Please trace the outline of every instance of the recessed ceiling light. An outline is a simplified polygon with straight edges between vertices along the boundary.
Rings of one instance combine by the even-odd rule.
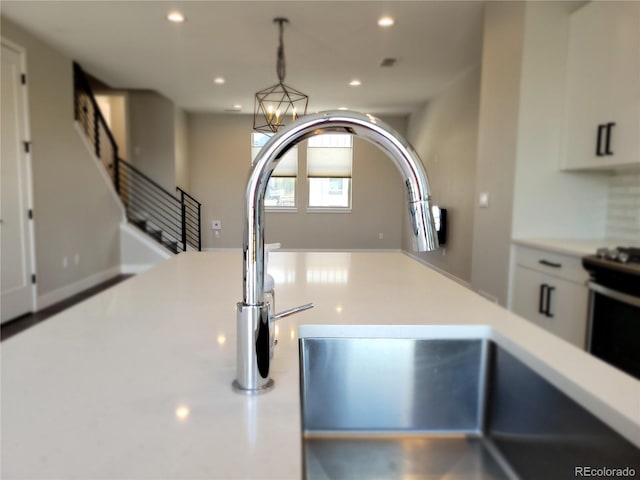
[[[359,86],[361,85],[361,81],[357,79],[353,79],[349,84],[351,86]]]
[[[381,27],[389,27],[393,25],[395,21],[392,17],[388,16],[384,16],[378,19],[378,25]]]
[[[242,106],[239,104],[235,104],[234,106],[233,104],[233,109],[238,110],[242,109]]]
[[[224,77],[218,76],[219,77],[215,77],[213,80],[214,83],[220,85],[225,84],[226,81]]]
[[[185,18],[183,14],[177,11],[172,11],[174,12],[170,12],[167,16],[167,20],[168,20],[175,23],[181,23],[185,21]]]
[[[339,107],[338,110],[340,110],[344,111],[348,110],[348,107]]]

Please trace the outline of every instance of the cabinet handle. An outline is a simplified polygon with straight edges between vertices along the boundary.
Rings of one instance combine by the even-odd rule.
[[[562,266],[562,264],[553,262],[543,259],[544,260],[539,260],[539,263],[546,266],[554,268],[561,268]]]
[[[551,295],[552,293],[555,289],[555,287],[549,286],[547,286],[546,295],[546,308],[544,312],[544,313],[547,317],[552,318],[554,317],[554,314],[550,312],[551,299]]]
[[[611,137],[612,129],[616,124],[613,122],[611,122],[606,124],[607,133],[606,134],[605,155],[611,155],[615,154],[610,150]]]
[[[604,156],[604,153],[602,153],[601,148],[603,132],[606,127],[605,123],[600,125],[598,125],[597,139],[596,148],[596,156]]]
[[[548,287],[549,286],[545,284],[541,284],[540,286],[539,295],[539,313],[542,314],[546,314],[544,307],[545,291]]]

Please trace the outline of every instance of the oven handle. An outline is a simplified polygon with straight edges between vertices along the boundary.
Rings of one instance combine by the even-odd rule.
[[[635,307],[640,307],[640,298],[635,296],[620,292],[616,291],[593,282],[589,282],[588,285],[589,289],[593,291],[602,295]]]

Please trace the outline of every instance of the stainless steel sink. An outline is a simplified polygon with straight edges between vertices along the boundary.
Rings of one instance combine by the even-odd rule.
[[[301,393],[304,469],[306,479],[432,479],[499,479],[506,478],[539,479],[574,478],[576,466],[631,467],[640,473],[640,450],[502,348],[488,339],[440,338],[421,339],[401,338],[307,337],[300,339]]]

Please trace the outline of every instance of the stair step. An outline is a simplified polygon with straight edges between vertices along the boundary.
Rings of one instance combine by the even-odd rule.
[[[147,233],[156,239],[157,241],[162,243],[162,231],[160,230],[147,230]]]
[[[147,220],[143,219],[132,219],[131,222],[139,228],[146,231]]]
[[[164,246],[174,253],[178,254],[178,242],[174,241],[166,241],[166,240],[161,242]]]

